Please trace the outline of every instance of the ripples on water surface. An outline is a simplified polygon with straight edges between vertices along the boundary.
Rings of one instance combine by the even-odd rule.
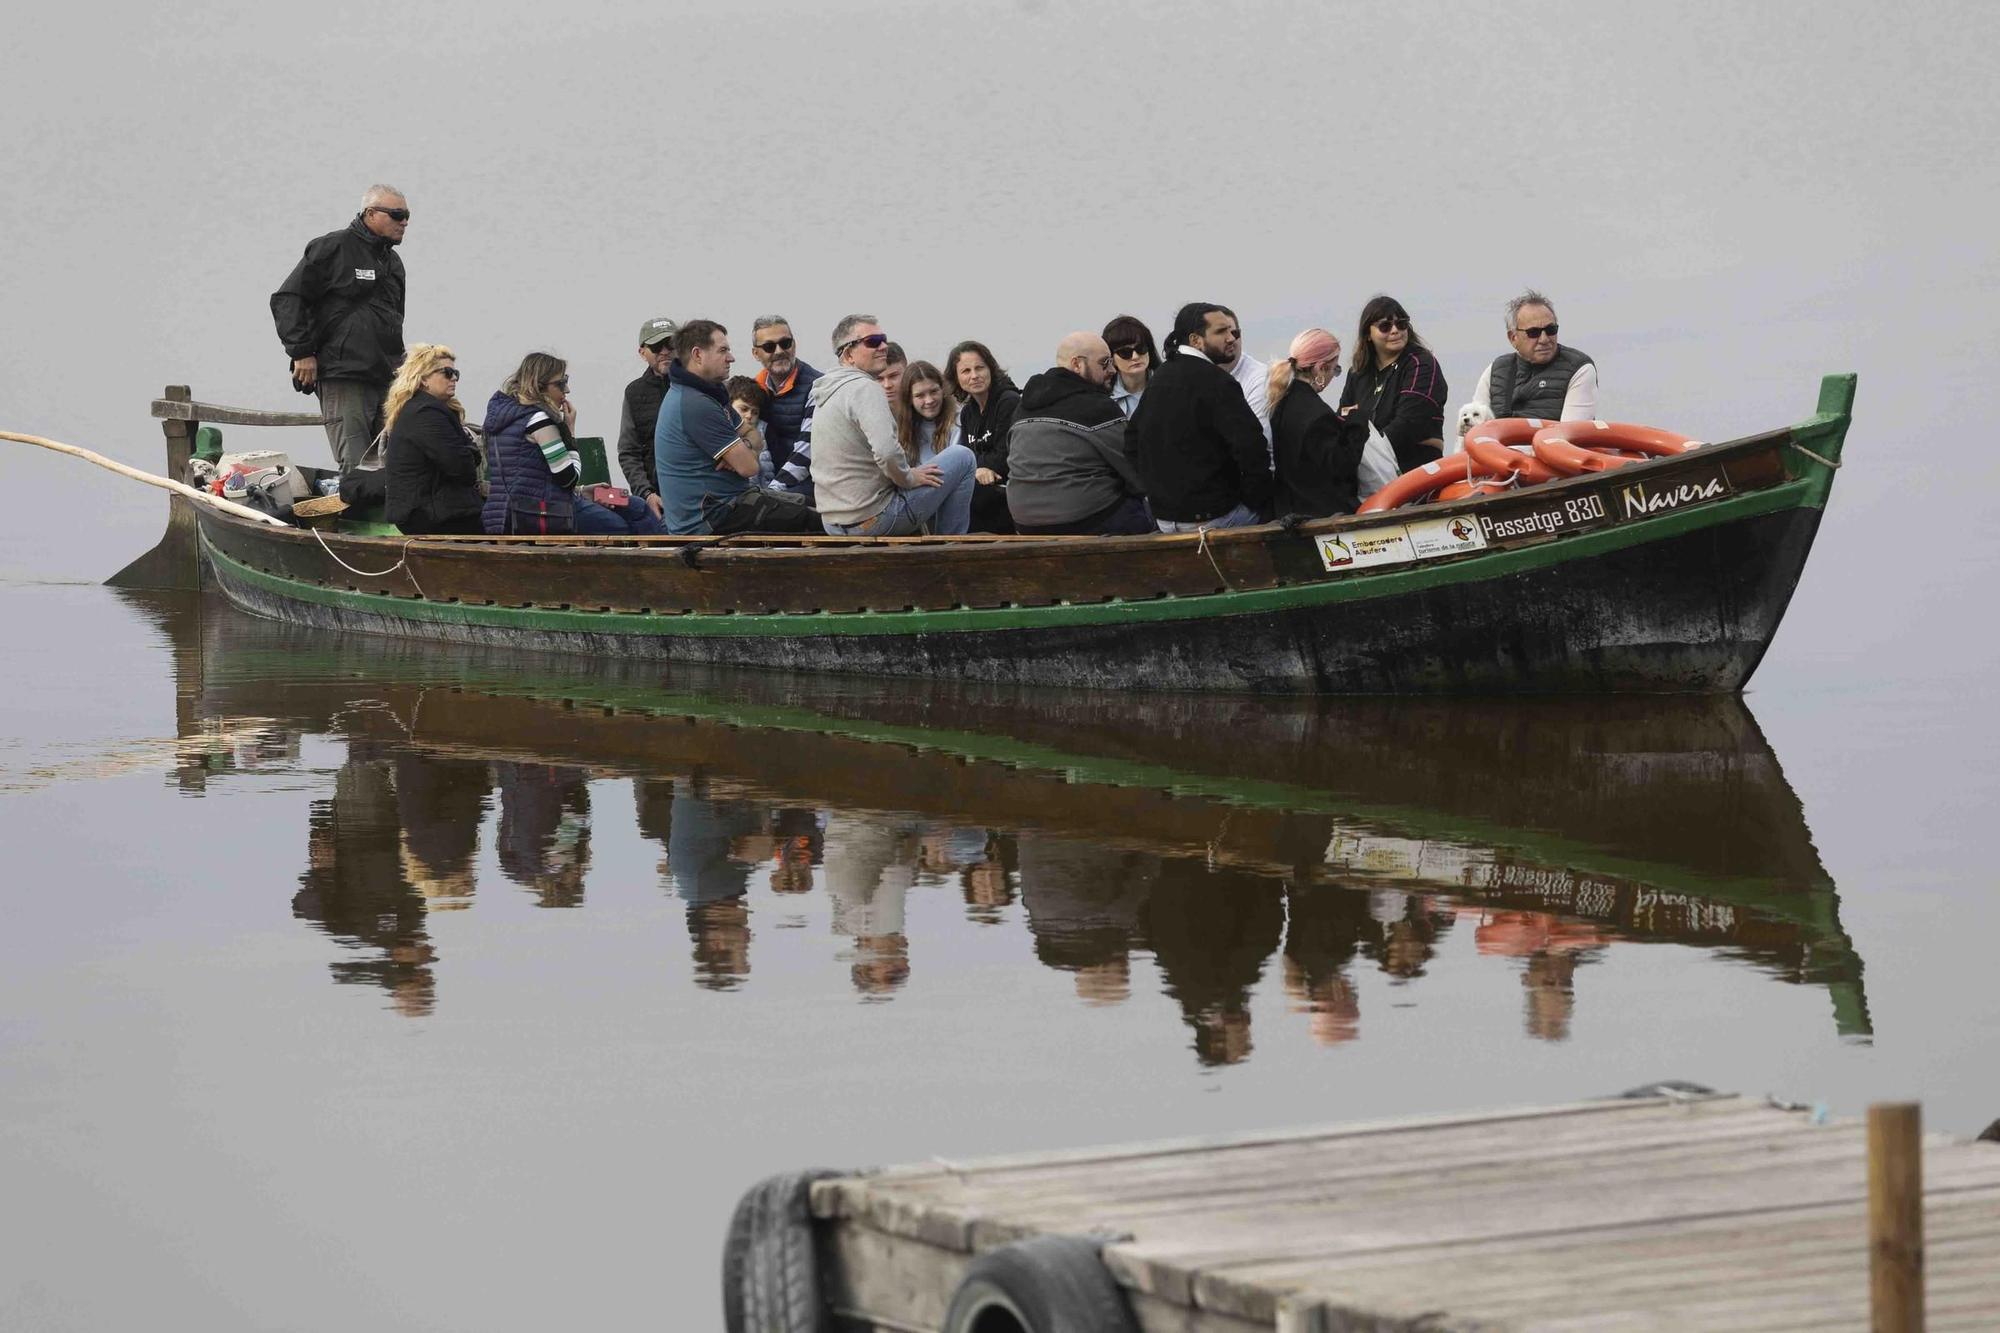
[[[81,1328],[132,1313],[81,1279],[78,1245],[103,1244],[138,1269],[133,1309],[164,1301],[227,1323],[293,1323],[304,1292],[330,1327],[365,1317],[388,1327],[631,1326],[656,1309],[712,1319],[712,1266],[728,1202],[749,1178],[791,1163],[851,1164],[1587,1095],[1666,1075],[1812,1097],[1872,1053],[1874,973],[1851,931],[1799,800],[1751,711],[1737,700],[1478,703],[1089,697],[922,684],[648,670],[297,632],[191,598],[45,589],[12,597],[27,632],[8,651],[18,735],[0,759],[13,887],[7,891],[6,1163],[36,1207],[10,1207],[11,1249],[31,1262],[22,1311]],[[553,1262],[559,1285],[521,1277]]]

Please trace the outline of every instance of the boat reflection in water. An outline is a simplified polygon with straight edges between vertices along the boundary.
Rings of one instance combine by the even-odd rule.
[[[1131,996],[1133,958],[1152,959],[1205,1064],[1235,1063],[1251,1052],[1251,992],[1274,966],[1293,1008],[1326,1044],[1358,1037],[1357,969],[1419,985],[1446,934],[1468,931],[1479,954],[1516,960],[1528,1032],[1555,1041],[1568,1034],[1578,971],[1633,943],[1679,943],[1745,961],[1784,981],[1826,987],[1840,1034],[1869,1034],[1861,970],[1796,799],[1750,713],[1737,698],[1446,701],[1075,695],[934,683],[693,672],[331,636],[239,615],[214,599],[126,593],[171,639],[178,669],[179,782],[196,793],[234,769],[298,769],[304,738],[331,738],[346,747],[330,796],[313,802],[295,912],[344,945],[334,979],[383,987],[403,1013],[428,1014],[437,1003],[432,915],[474,905],[481,837],[491,837],[500,875],[546,909],[586,907],[594,827],[629,781],[639,833],[658,848],[661,885],[683,903],[697,983],[729,991],[752,977],[759,911],[797,924],[797,899],[823,892],[857,993],[891,998],[923,960],[903,910],[912,889],[955,889],[974,925],[1023,919],[1038,962],[1071,975],[1082,1003],[1117,1004]]]

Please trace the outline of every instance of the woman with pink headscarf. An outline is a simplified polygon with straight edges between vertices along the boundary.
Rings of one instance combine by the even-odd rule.
[[[1336,336],[1322,328],[1311,328],[1293,339],[1286,358],[1278,360],[1269,370],[1267,399],[1275,464],[1275,513],[1315,517],[1352,513],[1357,505],[1357,470],[1366,441],[1345,441],[1339,417],[1321,395],[1341,375],[1341,346]]]

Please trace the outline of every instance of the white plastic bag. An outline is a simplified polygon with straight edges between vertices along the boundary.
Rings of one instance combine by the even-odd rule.
[[[1371,422],[1369,426],[1369,437],[1358,466],[1357,488],[1359,499],[1365,500],[1401,474],[1392,445]]]

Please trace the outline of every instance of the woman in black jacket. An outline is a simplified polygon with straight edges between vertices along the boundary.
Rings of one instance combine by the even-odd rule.
[[[984,344],[967,339],[953,348],[944,367],[948,382],[958,403],[962,442],[973,451],[977,462],[971,517],[972,532],[1014,533],[1004,488],[1008,474],[1008,438],[1021,395]]]
[[[1353,439],[1332,407],[1321,396],[1340,374],[1341,345],[1331,332],[1316,327],[1300,333],[1289,346],[1288,357],[1273,364],[1268,376],[1268,411],[1276,463],[1275,513],[1318,517],[1352,513],[1357,505],[1357,468],[1367,438]]]
[[[1378,294],[1363,307],[1347,384],[1341,398],[1339,412],[1347,437],[1366,447],[1370,425],[1386,439],[1395,457],[1375,465],[1363,457],[1360,494],[1365,498],[1396,475],[1442,457],[1443,417],[1448,388],[1438,362],[1415,331],[1406,309],[1392,297]]]
[[[480,534],[483,496],[478,483],[479,450],[465,428],[463,408],[454,395],[459,375],[452,350],[441,345],[417,344],[410,347],[386,396],[384,410],[387,439],[385,474],[387,519],[407,534]]]

